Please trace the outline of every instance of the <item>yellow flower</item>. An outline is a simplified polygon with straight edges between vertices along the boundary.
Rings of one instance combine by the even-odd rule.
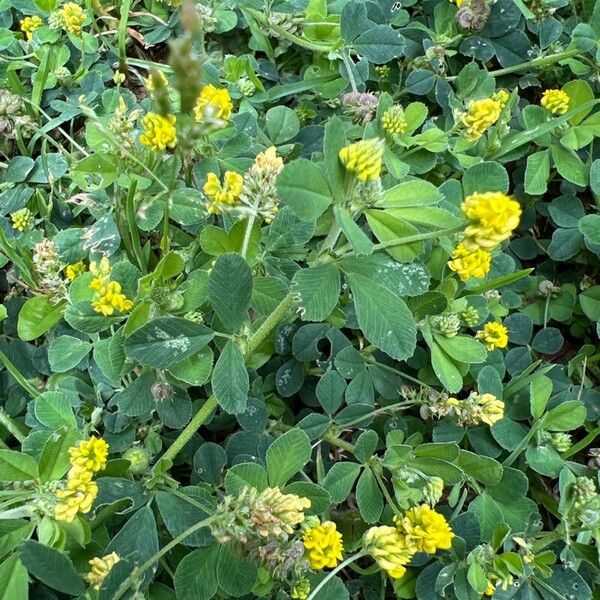
[[[67,2],[62,8],[60,14],[64,29],[69,33],[77,36],[81,35],[82,29],[81,27],[86,17],[82,8],[73,2]]]
[[[562,90],[554,89],[544,91],[544,93],[540,102],[541,106],[554,115],[561,115],[565,113],[569,110],[570,103],[570,99],[567,93]]]
[[[463,244],[459,244],[452,253],[451,260],[447,263],[449,268],[457,273],[462,281],[466,281],[470,278],[483,278],[489,272],[491,264],[491,254],[486,250],[480,248],[470,251]]]
[[[68,265],[65,269],[65,274],[68,280],[73,281],[77,277],[82,274],[86,271],[86,265],[81,261],[73,264]]]
[[[92,305],[94,311],[108,317],[113,314],[115,310],[126,312],[130,310],[133,306],[133,302],[124,295],[121,291],[121,285],[115,281],[110,281],[98,290],[97,296]],[[97,278],[92,281],[90,286],[93,290],[93,285],[99,283]]]
[[[342,539],[342,535],[337,531],[336,524],[330,521],[326,521],[318,525],[307,530],[303,536],[303,541],[310,567],[314,570],[320,570],[324,568],[334,568],[342,558],[343,546]]]
[[[104,469],[106,465],[109,448],[108,444],[104,439],[93,436],[88,440],[81,441],[78,446],[71,447],[68,451],[69,452],[71,465],[86,470],[97,472]]]
[[[422,552],[433,554],[440,549],[447,549],[451,547],[454,534],[444,517],[426,504],[407,510],[403,517],[395,517],[394,520],[400,534],[404,536],[406,547],[412,552]]]
[[[89,561],[91,569],[85,576],[85,580],[89,582],[95,590],[100,590],[101,586],[113,567],[120,559],[118,555],[114,552],[101,558],[97,556]]]
[[[408,549],[404,538],[399,532],[397,528],[389,526],[376,526],[367,530],[363,537],[363,541],[364,545],[382,570],[383,569],[391,578],[399,578],[403,576],[406,571],[405,565],[409,563],[414,553]]]
[[[507,328],[501,323],[497,322],[489,322],[484,325],[483,329],[477,332],[476,338],[484,342],[488,351],[492,351],[496,348],[505,348],[508,344],[509,341]]]
[[[490,127],[496,123],[500,116],[501,112],[501,103],[491,98],[473,101],[468,105],[467,110],[459,119],[465,128],[463,134],[470,141],[477,141],[485,132]]]
[[[92,480],[93,472],[77,467],[73,467],[69,472],[65,488],[57,491],[56,495],[58,499],[63,500],[55,508],[55,519],[61,521],[72,522],[79,513],[86,513],[90,511],[97,495],[98,489],[97,484]]]
[[[223,183],[222,185],[218,177],[215,173],[209,173],[205,184],[203,190],[209,201],[207,208],[208,214],[220,214],[224,204],[225,206],[236,206],[239,202],[239,198],[242,192],[244,179],[241,175],[232,171],[227,171],[224,175]]]
[[[32,40],[33,34],[37,29],[43,26],[43,20],[37,15],[33,15],[23,18],[20,22],[20,27],[21,31],[25,34],[27,40],[30,41]]]
[[[480,193],[476,192],[465,199],[461,206],[461,210],[470,222],[465,231],[465,238],[462,243],[466,249],[473,251],[478,248],[491,249],[510,237],[514,229],[518,226],[522,212],[518,202],[500,192],[490,192]]]
[[[17,211],[13,212],[10,216],[12,223],[12,227],[18,231],[23,232],[29,229],[33,223],[33,214],[28,208],[24,208]]]
[[[495,397],[493,394],[487,393],[476,396],[476,401],[478,412],[479,420],[487,425],[492,426],[504,417],[504,402]]]
[[[91,273],[101,276],[110,276],[110,263],[108,257],[104,256],[99,263],[92,261],[89,268]]]
[[[273,173],[277,176],[283,168],[283,159],[277,155],[277,150],[275,146],[271,146],[266,150],[256,156],[253,167],[265,173]]]
[[[487,587],[484,593],[486,596],[490,597],[494,594],[495,590],[495,587],[493,583],[488,579],[487,583]]]
[[[407,123],[405,117],[403,108],[399,105],[395,105],[386,110],[386,111],[383,115],[381,121],[383,129],[391,134],[401,134],[405,132],[407,127]]]
[[[501,111],[504,108],[510,98],[510,94],[507,90],[501,89],[493,94],[491,98],[495,101],[499,103]]]
[[[264,537],[274,536],[279,537],[283,534],[292,534],[295,527],[305,520],[304,510],[310,507],[311,503],[309,499],[292,494],[283,494],[278,487],[266,489],[259,494],[251,510],[250,519],[254,530]]]
[[[163,150],[167,148],[174,148],[177,142],[176,127],[176,117],[171,114],[165,116],[152,112],[146,114],[142,119],[142,124],[144,131],[140,138],[140,142],[144,145],[156,151]]]
[[[453,2],[460,8],[463,3],[464,0],[450,0]]]
[[[364,182],[377,180],[380,176],[382,165],[382,161],[384,150],[384,141],[377,138],[373,138],[368,140],[363,140],[342,148],[339,152],[339,156],[340,160],[348,172],[353,173],[359,181]]]
[[[198,122],[203,122],[207,121],[224,125],[231,117],[233,105],[229,92],[226,88],[218,88],[213,85],[205,85],[201,90],[194,109],[195,120]]]

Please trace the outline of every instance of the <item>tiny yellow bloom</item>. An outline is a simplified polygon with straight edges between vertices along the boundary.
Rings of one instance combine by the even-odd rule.
[[[33,15],[23,18],[20,22],[20,27],[21,31],[25,34],[27,40],[30,41],[32,40],[33,34],[36,30],[43,26],[43,20],[37,15]]]
[[[501,112],[501,103],[491,98],[487,98],[470,102],[467,108],[467,112],[459,118],[464,127],[463,135],[470,141],[477,141],[485,132],[490,127],[496,123],[500,116]]]
[[[69,448],[70,462],[73,467],[78,467],[82,469],[97,472],[104,469],[106,465],[109,448],[108,444],[104,439],[93,436],[88,440],[83,440],[76,446]]]
[[[397,528],[389,526],[376,526],[367,530],[363,537],[363,544],[377,564],[391,577],[396,579],[402,577],[406,571],[405,565],[409,563],[414,553],[407,547],[404,537],[400,533]]]
[[[104,256],[99,263],[92,261],[89,268],[91,273],[97,275],[106,276],[110,275],[110,263],[108,257]]]
[[[569,110],[570,103],[570,99],[567,93],[562,90],[556,89],[551,89],[545,91],[540,102],[541,106],[554,115],[561,115],[565,113]]]
[[[55,519],[61,521],[72,522],[79,513],[86,513],[90,511],[98,492],[97,484],[92,480],[93,472],[77,467],[73,467],[69,472],[67,481],[64,489],[58,490],[56,493],[57,498],[62,501],[55,508]]]
[[[394,520],[400,534],[404,536],[406,547],[414,553],[422,552],[433,554],[440,549],[447,549],[451,547],[454,534],[443,515],[439,513],[426,504],[422,505],[407,510],[403,517],[395,517]]]
[[[101,586],[115,564],[121,559],[114,551],[112,553],[101,558],[100,557],[96,557],[90,560],[89,563],[91,567],[90,571],[85,575],[85,580],[92,585],[93,589],[100,590]]]
[[[407,123],[403,108],[399,105],[395,105],[386,110],[381,119],[381,123],[384,130],[390,134],[397,134],[399,135],[405,132],[407,127]]]
[[[208,174],[206,183],[203,188],[204,193],[209,201],[207,208],[208,214],[220,214],[223,208],[227,206],[235,206],[239,203],[239,199],[242,192],[244,179],[241,175],[232,171],[225,172],[222,185],[216,174],[212,172]]]
[[[362,140],[342,148],[339,152],[339,157],[346,170],[356,176],[359,181],[364,182],[377,180],[380,176],[382,165],[382,161],[384,150],[384,144],[383,140],[376,138],[366,140]]]
[[[92,304],[93,310],[105,316],[109,316],[113,314],[115,310],[126,312],[130,310],[133,306],[133,302],[124,295],[121,291],[121,285],[115,281],[110,281],[99,289],[97,297]],[[97,281],[96,279],[92,281],[91,288]]]
[[[60,16],[62,20],[63,28],[69,33],[76,36],[80,36],[82,31],[82,25],[85,20],[86,16],[82,8],[77,4],[73,2],[68,2],[61,8]]]
[[[493,596],[494,593],[496,588],[495,587],[493,583],[488,578],[487,585],[486,589],[484,593],[484,594],[489,597]]]
[[[176,117],[171,114],[165,116],[155,113],[149,112],[142,119],[142,124],[144,131],[139,139],[142,144],[156,151],[163,150],[167,148],[174,148],[177,142],[176,126]]]
[[[20,232],[24,232],[30,228],[33,223],[33,214],[28,208],[24,208],[14,212],[9,215],[11,219],[13,228]]]
[[[197,99],[194,110],[195,120],[198,122],[209,122],[221,124],[225,124],[231,117],[233,105],[229,92],[226,88],[218,88],[211,84],[203,86]]]
[[[306,552],[306,556],[312,569],[316,570],[320,570],[324,568],[334,568],[342,558],[343,546],[342,539],[342,535],[337,531],[336,524],[330,521],[326,521],[318,525],[307,530],[303,536],[303,541]]]
[[[453,271],[457,273],[462,281],[466,281],[470,278],[483,278],[489,272],[491,264],[491,254],[486,250],[480,248],[470,251],[463,244],[459,244],[452,253],[451,260],[447,263],[449,268]]]
[[[476,338],[484,342],[488,351],[491,351],[497,348],[506,348],[509,340],[507,328],[502,323],[496,322],[489,322],[484,325],[483,329],[477,332]]]
[[[69,281],[73,281],[77,277],[82,274],[86,272],[86,267],[82,260],[78,262],[73,264],[68,265],[65,269],[65,275]]]
[[[478,248],[491,249],[510,237],[514,229],[518,226],[522,211],[518,202],[500,192],[490,192],[480,193],[476,192],[465,199],[461,206],[462,213],[469,219],[469,224],[465,230],[465,237],[462,244],[467,250],[474,251]]]
[[[479,420],[487,425],[492,426],[504,417],[504,409],[505,407],[504,402],[495,397],[493,394],[485,393],[477,396],[476,401],[478,411]]]
[[[501,111],[504,108],[510,98],[510,93],[506,90],[500,89],[493,94],[491,98],[495,101],[499,103]]]

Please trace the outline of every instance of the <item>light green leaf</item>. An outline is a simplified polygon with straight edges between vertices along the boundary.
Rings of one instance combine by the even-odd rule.
[[[267,450],[266,457],[266,464],[269,481],[269,486],[282,486],[293,476],[297,473],[309,462],[311,455],[311,446],[310,441],[306,433],[296,427],[287,432],[273,442]]]
[[[326,263],[309,268],[297,271],[293,281],[300,296],[301,318],[306,321],[323,321],[330,315],[338,302],[340,291],[340,275],[336,266],[330,263]]]
[[[231,414],[241,414],[246,409],[249,390],[249,376],[244,361],[244,357],[238,345],[234,341],[229,340],[220,355],[213,370],[212,381],[213,392],[220,406],[227,412]]]

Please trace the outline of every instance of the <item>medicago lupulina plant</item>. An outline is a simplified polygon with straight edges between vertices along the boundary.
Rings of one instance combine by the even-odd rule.
[[[387,599],[593,600],[600,580],[599,394],[600,242],[599,68],[600,3],[568,0],[146,0],[100,1],[0,0],[0,245],[2,334],[0,344],[0,599],[194,600],[249,598],[318,600]]]

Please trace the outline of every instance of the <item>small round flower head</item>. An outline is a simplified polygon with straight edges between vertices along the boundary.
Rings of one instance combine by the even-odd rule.
[[[431,506],[435,506],[440,500],[443,494],[444,488],[444,482],[441,478],[433,476],[428,479],[425,485],[422,490],[424,500]]]
[[[388,133],[401,135],[406,131],[407,123],[402,105],[394,105],[386,110],[382,117],[381,122],[383,129]]]
[[[108,456],[109,446],[107,442],[101,438],[97,438],[93,436],[88,440],[83,440],[76,446],[69,448],[70,462],[73,467],[78,467],[82,469],[97,472],[105,468]]]
[[[478,141],[487,129],[496,123],[500,116],[501,112],[501,106],[499,102],[490,98],[473,101],[468,105],[467,111],[459,118],[464,127],[463,135],[470,141]]]
[[[98,486],[92,479],[94,472],[77,467],[73,467],[69,472],[65,488],[57,491],[55,496],[61,501],[55,508],[54,516],[56,520],[61,521],[72,522],[79,513],[86,513],[90,511],[98,492]]]
[[[509,341],[507,328],[502,323],[496,322],[487,322],[481,330],[477,332],[476,337],[485,344],[488,351],[491,351],[497,348],[506,348]]]
[[[305,600],[307,599],[311,589],[310,581],[305,577],[301,577],[301,578],[295,581],[292,586],[290,592],[290,597],[294,600]]]
[[[335,523],[330,521],[326,521],[305,531],[303,538],[304,547],[306,551],[306,556],[312,569],[319,570],[326,568],[334,568],[342,558],[343,547],[342,540],[342,536],[337,530]]]
[[[480,422],[486,423],[490,427],[494,425],[504,417],[504,402],[495,397],[493,394],[487,393],[475,395],[476,409],[476,415]]]
[[[20,22],[20,27],[21,31],[25,34],[27,40],[30,41],[32,40],[33,34],[36,30],[43,26],[43,20],[37,15],[33,15],[23,18]]]
[[[469,306],[459,314],[461,321],[465,326],[470,327],[474,327],[479,322],[480,316],[478,311],[474,306]]]
[[[471,278],[482,278],[486,276],[490,269],[491,265],[491,255],[488,251],[478,247],[474,250],[468,250],[463,244],[459,244],[452,253],[451,260],[447,263],[449,268],[458,274],[461,280],[464,282]]]
[[[551,89],[544,92],[540,103],[542,107],[552,114],[557,115],[561,115],[565,113],[569,110],[570,103],[570,99],[567,93],[562,90],[556,89]]]
[[[377,180],[380,176],[384,149],[384,141],[377,138],[373,138],[368,140],[363,140],[342,148],[339,152],[339,157],[346,170],[356,176],[359,181],[364,182]]]
[[[194,114],[196,122],[206,122],[214,124],[224,125],[231,117],[233,108],[233,104],[229,92],[226,88],[218,88],[211,84],[202,87],[196,102],[194,110]]]
[[[404,538],[396,527],[386,526],[376,526],[367,530],[363,537],[363,544],[380,568],[386,572],[391,578],[399,578],[403,576],[406,571],[405,565],[409,563],[414,553],[407,546]]]
[[[62,27],[69,33],[76,36],[80,36],[82,31],[82,24],[84,23],[86,16],[82,8],[77,4],[73,2],[67,2],[62,8],[60,12],[60,16],[62,23]]]
[[[16,230],[20,232],[24,232],[30,228],[33,223],[33,214],[28,208],[24,208],[17,211],[13,212],[10,216],[12,223],[12,227]]]
[[[130,462],[129,471],[135,475],[141,475],[146,472],[150,464],[150,455],[147,449],[140,445],[134,446],[126,450],[123,454],[123,458]]]
[[[223,178],[223,183],[221,183],[217,175],[212,172],[208,174],[206,183],[203,188],[204,193],[209,201],[207,208],[208,214],[220,214],[223,208],[229,206],[235,206],[239,203],[239,199],[242,192],[244,180],[240,174],[232,171],[226,171]]]
[[[86,272],[86,267],[82,260],[78,262],[73,264],[68,265],[65,269],[65,275],[69,281],[72,281],[80,275]]]
[[[482,193],[476,192],[465,199],[461,206],[462,211],[469,221],[462,244],[466,250],[474,251],[479,248],[490,250],[511,236],[513,231],[519,224],[522,211],[518,202],[501,192],[488,192]]]
[[[177,142],[176,126],[176,117],[171,114],[165,116],[155,113],[147,113],[142,119],[142,126],[144,131],[140,137],[140,142],[144,145],[156,151],[163,150],[167,148],[174,148]]]
[[[550,443],[555,450],[559,452],[565,452],[569,450],[572,444],[572,438],[569,434],[562,432],[553,433],[550,437]]]
[[[94,311],[105,316],[111,316],[115,310],[122,312],[127,312],[133,308],[133,302],[124,295],[120,284],[115,281],[110,281],[103,286],[99,290],[96,298],[92,305]],[[93,285],[96,280],[93,280],[92,283]]]
[[[101,586],[113,567],[120,559],[118,555],[114,552],[101,558],[100,557],[96,557],[90,560],[89,563],[91,567],[90,571],[86,574],[85,579],[96,590],[100,590]]]
[[[407,510],[403,517],[395,517],[394,520],[400,534],[404,536],[406,546],[412,553],[423,552],[434,555],[437,550],[445,550],[451,547],[454,534],[444,516],[425,504]]]

